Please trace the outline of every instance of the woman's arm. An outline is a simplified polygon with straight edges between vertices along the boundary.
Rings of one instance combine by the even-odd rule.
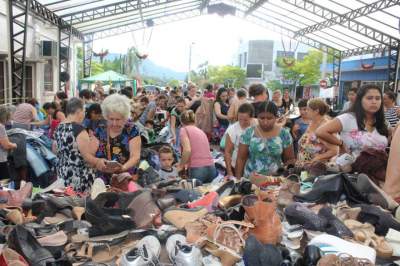
[[[228,110],[228,111],[227,115],[229,120],[232,122],[236,121],[236,114],[235,116],[237,102],[235,101],[233,101],[233,102],[230,106]]]
[[[339,150],[339,147],[336,145],[330,144],[325,141],[321,140],[321,143],[325,146],[327,150],[324,153],[316,155],[312,161],[327,161],[329,160],[338,154]]]
[[[241,143],[240,142],[239,146],[236,164],[235,165],[235,175],[238,179],[239,178],[243,177],[244,169],[246,163],[248,159],[249,150],[249,146]]]
[[[106,168],[105,161],[106,160],[101,158],[97,158],[91,153],[90,140],[89,136],[86,130],[82,130],[77,137],[77,139],[78,149],[84,159],[88,164],[94,168],[98,169],[100,171],[104,171]]]
[[[191,154],[191,145],[188,136],[185,136],[181,138],[182,154],[182,156],[178,166],[179,169],[183,169],[185,166],[189,161]]]
[[[384,185],[383,190],[393,198],[400,196],[400,139],[400,129],[397,129],[394,134],[392,141],[386,172],[386,176]]]
[[[0,138],[0,145],[3,149],[7,150],[11,150],[17,148],[17,144],[10,142],[8,136],[4,136],[6,137]]]
[[[41,120],[43,121],[39,121],[31,122],[30,124],[35,126],[39,126],[48,125],[50,124],[50,119],[48,115],[46,118],[47,119]]]
[[[225,143],[224,156],[226,167],[227,175],[229,176],[233,176],[232,167],[232,154],[234,150],[234,145],[230,138],[229,134],[226,134],[225,139]]]
[[[339,119],[335,118],[335,119],[329,121],[323,125],[318,128],[315,133],[317,137],[329,144],[340,146],[344,143],[338,138],[336,134],[341,132],[343,128],[341,123]]]
[[[221,106],[219,102],[215,102],[214,107],[214,111],[217,117],[221,119],[228,119],[228,116],[221,113]]]
[[[283,149],[283,161],[285,165],[294,165],[296,161],[293,145],[292,144],[287,147],[288,148]]]
[[[129,147],[130,157],[128,161],[124,164],[121,170],[123,172],[125,172],[134,167],[139,163],[141,150],[141,138],[140,136],[136,136],[129,141]]]

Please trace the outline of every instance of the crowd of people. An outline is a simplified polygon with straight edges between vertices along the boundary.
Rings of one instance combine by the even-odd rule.
[[[281,229],[281,218],[275,217],[276,201],[265,188],[295,183],[300,186],[316,187],[318,183],[330,183],[319,177],[332,173],[336,176],[342,173],[365,174],[371,181],[368,188],[385,198],[385,206],[375,198],[367,200],[355,200],[356,203],[376,204],[393,212],[392,229],[400,230],[400,212],[396,202],[400,203],[400,132],[397,128],[400,115],[400,108],[396,106],[396,95],[390,91],[383,91],[374,84],[348,90],[346,102],[340,114],[333,118],[330,106],[322,99],[318,98],[293,100],[288,89],[273,91],[271,99],[268,90],[261,84],[253,84],[246,88],[235,89],[209,84],[201,88],[191,82],[184,91],[182,87],[159,89],[149,92],[140,87],[135,91],[129,86],[118,91],[110,89],[107,95],[100,86],[93,91],[86,89],[79,91],[79,97],[69,97],[63,92],[57,92],[53,101],[41,105],[34,99],[16,106],[0,106],[0,174],[2,179],[10,179],[10,189],[21,192],[29,181],[36,187],[45,188],[56,180],[61,180],[62,186],[79,197],[96,194],[99,186],[103,188],[111,187],[110,193],[138,193],[163,183],[187,180],[183,189],[221,184],[216,191],[208,190],[199,203],[193,193],[186,194],[186,200],[180,200],[191,208],[202,206],[214,213],[215,199],[234,194],[232,188],[225,195],[225,185],[234,179],[236,184],[248,182],[256,188],[256,198],[244,200],[246,194],[240,194],[239,202],[246,212],[246,222],[253,223],[250,230],[256,239],[247,238],[252,244],[242,246],[244,265],[283,265],[265,262],[256,264],[246,251],[265,253],[264,247],[253,247],[258,243],[276,245],[277,241],[264,241],[265,236],[256,230],[265,219],[279,219],[278,223],[269,228],[279,236],[289,228]],[[352,197],[364,199],[371,190],[366,191],[366,185],[357,188],[360,195],[351,194],[344,180],[340,189],[324,185],[310,192],[319,195],[318,200],[309,200],[314,203],[333,203],[329,193],[346,194],[348,203]],[[38,152],[37,146],[31,143],[36,136],[55,157],[45,174],[37,175],[37,155],[33,157],[31,146]],[[293,202],[297,194],[290,190],[292,204],[283,211],[289,224],[300,224],[305,230],[313,215],[294,219],[292,211],[299,212],[305,206]],[[247,209],[254,204],[266,217],[260,217]],[[178,227],[179,222],[174,223],[167,210],[163,215],[163,219]],[[350,265],[374,265],[375,260],[366,255],[362,258],[370,264],[345,264]],[[209,251],[210,247],[206,251],[220,258],[223,266],[234,264],[224,261],[223,257]],[[302,195],[295,201],[303,202],[313,196]],[[330,233],[326,228],[320,230],[343,238],[341,231]],[[356,235],[354,226],[346,225],[351,235]],[[230,214],[224,213],[226,220],[234,220],[231,209]],[[272,210],[268,207],[263,207],[266,201],[274,203]],[[48,160],[40,147],[38,154]],[[188,242],[192,232],[186,228]],[[32,259],[27,254],[22,254],[27,261]],[[157,226],[153,216],[150,224]],[[128,264],[121,265],[157,265],[153,264]],[[318,265],[316,264],[283,264],[290,265]],[[281,186],[279,190],[284,191],[288,187]],[[400,257],[400,239],[397,252]],[[175,265],[202,265],[194,263]],[[346,265],[328,263],[319,265]],[[100,206],[105,207],[108,197]],[[380,250],[375,247],[378,255],[382,255]],[[294,175],[298,181],[290,180]],[[335,260],[341,261],[339,254]],[[341,176],[340,180],[350,178]],[[302,215],[310,212],[303,210]]]

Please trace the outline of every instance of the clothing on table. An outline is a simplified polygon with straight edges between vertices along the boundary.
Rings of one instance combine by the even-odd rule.
[[[379,150],[384,150],[388,145],[388,141],[387,137],[380,134],[375,127],[372,132],[365,131],[359,131],[356,118],[353,113],[344,113],[336,117],[340,122],[342,126],[342,131],[340,134],[340,136],[346,146],[350,151],[354,157],[358,157],[362,150],[367,148],[371,148]]]
[[[155,102],[153,101],[151,101],[146,107],[143,112],[139,119],[140,122],[144,125],[147,120],[148,113],[151,111],[156,109],[156,107],[157,107]]]
[[[391,127],[395,127],[399,121],[399,116],[397,114],[397,109],[400,107],[391,107],[393,108],[389,108],[384,112],[386,120],[390,123]]]
[[[36,112],[35,108],[30,104],[26,103],[22,103],[17,106],[12,118],[13,121],[20,124],[25,124],[25,125],[29,124],[33,121],[37,119],[36,118],[34,115]]]
[[[0,145],[0,162],[7,162],[8,151],[6,150]],[[8,138],[7,135],[6,130],[4,125],[0,123],[0,139],[7,138]]]
[[[109,137],[109,142],[110,146],[108,150],[107,145],[107,139],[108,135],[107,132],[107,128],[97,128],[94,134],[99,141],[99,147],[96,153],[96,158],[104,158],[108,160],[113,160],[118,162],[122,164],[126,163],[130,158],[129,141],[138,136],[139,136],[139,131],[133,123],[127,123],[123,129],[120,135],[113,138]],[[133,174],[135,169],[129,169],[128,171]],[[133,152],[141,152],[139,151],[130,151]],[[110,154],[107,153],[110,152]]]
[[[245,129],[242,129],[239,123],[240,122],[235,122],[235,123],[229,126],[226,132],[227,136],[229,136],[230,139],[234,146],[234,150],[233,150],[231,163],[232,167],[235,167],[236,163],[238,150],[240,142],[240,138],[241,136],[245,131]]]
[[[177,178],[178,176],[178,172],[176,168],[177,167],[172,167],[172,169],[171,170],[163,169],[158,170],[158,174],[159,174],[161,180],[167,180],[173,178]]]
[[[180,133],[181,144],[183,139],[183,138],[187,137],[189,140],[191,148],[191,153],[188,164],[189,164],[189,168],[198,167],[202,167],[207,166],[214,165],[213,159],[210,152],[210,146],[207,137],[203,131],[195,126],[189,125],[191,126],[186,126],[181,128]]]
[[[76,191],[83,192],[89,190],[95,177],[95,170],[88,166],[82,156],[78,148],[77,141],[78,135],[85,129],[83,126],[76,123],[63,123],[59,125],[54,134],[56,143],[58,160],[56,169],[58,177],[64,179],[65,185],[70,186]]]
[[[263,138],[256,136],[255,129],[257,128],[254,126],[247,129],[241,136],[240,143],[248,146],[249,153],[248,151],[249,156],[247,160],[245,168],[244,175],[246,177],[250,176],[253,171],[260,174],[267,175],[275,174],[282,165],[282,156],[284,149],[288,148],[292,143],[292,138],[290,133],[287,128],[281,128],[279,133],[276,137]]]
[[[308,163],[312,161],[316,156],[316,155],[324,153],[327,151],[327,148],[320,140],[315,134],[314,132],[310,132],[308,131],[303,134],[298,143],[298,156],[297,165],[302,166],[306,163]]]

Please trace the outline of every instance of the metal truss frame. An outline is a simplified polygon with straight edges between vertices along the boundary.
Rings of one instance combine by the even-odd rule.
[[[90,76],[91,74],[91,66],[93,50],[93,34],[86,34],[85,37],[83,44],[83,77],[85,78]]]
[[[400,50],[400,44],[397,44],[397,46],[389,46],[388,57],[388,80],[390,88],[396,93],[398,93],[399,88],[399,84],[398,80],[399,76],[399,70]]]
[[[269,0],[255,0],[257,1],[244,12],[245,16],[249,15],[250,14],[260,7],[266,2]]]
[[[349,21],[351,21],[358,17],[367,16],[367,15],[381,10],[387,8],[400,4],[400,0],[382,0],[363,6],[341,15],[337,15],[320,23],[315,24],[307,27],[296,32],[296,35],[303,35],[324,29],[336,25],[340,24],[341,25]]]
[[[11,89],[11,100],[14,104],[25,100],[25,69],[26,49],[27,27],[29,9],[29,0],[25,0],[28,1],[23,8],[20,5],[16,6],[13,0],[8,0],[9,24],[9,30],[10,34],[9,39],[9,45],[11,59],[10,63],[11,71],[10,85]]]
[[[61,80],[62,74],[62,73],[66,73],[69,77],[70,74],[69,69],[70,51],[71,43],[72,30],[71,32],[72,27],[69,27],[70,31],[67,33],[60,28],[59,27],[58,34],[58,52],[59,74],[59,83],[60,87],[59,88],[67,93],[69,81],[67,80]]]
[[[200,11],[203,13],[206,8],[208,7],[210,0],[202,0],[200,7]]]
[[[93,25],[91,24],[85,26],[81,26],[80,29],[84,34],[100,32],[106,30],[117,28],[120,26],[133,25],[137,23],[143,24],[146,20],[150,19],[154,21],[161,18],[169,17],[173,14],[174,15],[178,15],[182,13],[195,10],[199,11],[199,7],[200,3],[195,2],[182,5],[178,4],[172,8],[156,10],[144,10],[140,13],[117,19],[112,20],[112,19],[99,22]]]
[[[344,23],[339,25],[347,28],[352,31],[371,39],[379,43],[382,43],[388,45],[398,44],[400,40],[397,39],[392,36],[354,20],[343,20]],[[325,19],[328,20],[332,19],[338,16],[341,17],[342,15],[338,13],[327,8],[317,4],[309,0],[281,0],[298,8],[300,8]],[[297,33],[298,36],[302,35],[303,36],[309,33],[311,33],[314,31],[307,32],[301,31]]]
[[[342,58],[346,58],[348,57],[361,55],[365,54],[382,53],[387,49],[387,46],[384,44],[376,44],[378,45],[374,45],[363,47],[357,48],[349,50],[342,51]]]

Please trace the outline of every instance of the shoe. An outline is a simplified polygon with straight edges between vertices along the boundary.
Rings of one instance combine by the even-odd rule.
[[[375,233],[380,236],[385,236],[389,230],[391,228],[395,230],[400,231],[400,223],[394,218],[390,212],[386,211],[381,208],[377,206],[364,204],[356,205],[354,207],[361,207],[361,211],[359,215],[357,220],[363,223],[368,223],[372,224],[375,228]]]
[[[353,235],[352,231],[348,228],[347,228],[345,224],[339,220],[336,216],[332,214],[332,209],[329,207],[324,207],[319,210],[319,211],[318,215],[324,217],[327,221],[327,226],[324,231],[329,234],[342,238],[349,237],[353,237]]]
[[[206,208],[202,207],[200,207],[192,209],[188,209],[173,207],[164,211],[163,216],[163,220],[167,223],[174,225],[175,227],[179,229],[183,229],[187,223],[196,221],[196,220],[205,216],[208,212]]]
[[[29,265],[24,258],[24,257],[19,254],[10,248],[4,248],[1,253],[0,258],[0,265],[5,266],[29,266]]]
[[[368,261],[370,260],[364,259],[356,258],[348,254],[343,253],[338,255],[332,254],[325,255],[318,261],[317,266],[322,266],[343,265],[351,265],[358,266],[356,265],[369,266],[373,266],[372,262]]]
[[[231,195],[234,188],[235,184],[234,180],[229,180],[221,185],[216,191],[217,192],[219,197],[223,197]]]
[[[355,186],[360,192],[362,194],[373,204],[378,205],[385,209],[392,210],[393,210],[400,205],[397,203],[371,180],[367,175],[363,174],[359,174],[357,178],[357,182],[354,184]]]
[[[313,185],[312,190],[304,194],[299,194],[294,196],[294,200],[300,202],[325,203],[329,203],[336,204],[339,200],[343,192],[343,181],[341,175],[334,174],[336,175],[332,175],[322,176],[316,179],[315,183]]]
[[[266,265],[271,266],[280,266],[283,260],[282,255],[278,248],[276,246],[267,244],[268,245],[263,245],[254,235],[250,235],[246,240],[246,242],[243,254],[243,258],[245,265],[258,266],[262,266]]]
[[[282,228],[281,221],[279,216],[276,212],[276,201],[274,197],[268,197],[263,200],[259,199],[256,195],[246,195],[242,200],[242,205],[244,208],[246,213],[245,220],[255,225],[255,227],[250,229],[250,233],[254,235],[258,240],[264,244],[271,244],[275,245],[279,242],[281,238]]]
[[[189,208],[204,207],[210,212],[211,212],[217,208],[218,202],[219,197],[217,192],[211,191],[198,200],[191,202],[188,203]]]
[[[297,203],[293,203],[284,209],[284,213],[287,220],[290,224],[298,224],[302,225],[304,229],[324,232],[326,228],[328,222],[323,216],[319,216],[309,209],[300,203],[295,202]]]
[[[134,197],[127,207],[129,210],[129,214],[133,221],[136,225],[136,227],[142,229],[149,228],[153,226],[155,220],[160,216],[161,212],[160,210],[154,201],[152,197],[151,191],[147,190],[143,190],[141,193]]]
[[[92,200],[96,199],[97,196],[101,193],[106,192],[106,186],[104,182],[101,178],[96,178],[93,183],[91,188],[90,197]]]
[[[289,178],[285,183],[282,183],[279,191],[278,198],[277,202],[279,206],[285,207],[294,202],[294,201],[293,197],[298,194],[300,193],[300,183],[295,181],[291,181]]]
[[[186,237],[182,235],[178,234],[174,234],[167,239],[166,245],[166,249],[169,256],[170,261],[176,266],[202,266],[202,260],[203,260],[201,252],[197,247],[190,245],[186,244]]]
[[[118,234],[124,231],[134,229],[135,227],[135,223],[131,219],[120,216],[110,216],[105,214],[103,210],[96,205],[93,201],[87,200],[86,206],[86,210],[85,214],[86,220],[92,224],[92,227],[89,228],[89,237]]]
[[[304,263],[304,266],[313,266],[317,265],[318,261],[320,260],[322,256],[322,252],[320,248],[316,246],[312,245],[307,245],[304,251],[303,259]]]
[[[252,184],[250,181],[246,180],[242,180],[242,181],[235,183],[235,184],[232,190],[231,195],[239,194],[244,195],[248,195],[252,193]]]
[[[357,258],[366,259],[375,264],[376,256],[376,252],[374,249],[367,246],[347,241],[337,237],[331,235],[325,234],[317,236],[310,241],[308,245],[313,245],[319,247],[324,254],[334,254],[339,255],[337,254],[344,253],[349,254]]]
[[[335,215],[336,217],[343,222],[346,220],[350,219],[353,220],[357,220],[357,218],[360,212],[361,212],[361,208],[359,207],[353,207],[355,208],[350,207],[345,203],[347,202],[341,202],[343,203],[338,203],[335,208],[334,206]]]
[[[237,194],[236,195],[232,195],[228,196],[220,197],[218,204],[219,208],[226,209],[228,209],[239,204],[241,202],[242,196],[243,195]]]
[[[168,208],[176,205],[177,203],[175,199],[172,195],[168,194],[170,195],[163,196],[165,197],[160,198],[157,200],[157,204],[160,209],[160,210],[164,210]]]
[[[151,266],[159,264],[159,257],[161,250],[161,245],[159,241],[156,237],[150,235],[143,238],[137,243],[135,247],[123,255],[120,262],[119,266]]]
[[[30,232],[26,230],[23,226],[17,225],[10,233],[8,237],[8,247],[14,250],[23,256],[30,265],[41,266],[45,266],[49,263],[55,262],[55,260],[51,253],[46,249],[42,247]]]
[[[32,194],[32,184],[33,183],[29,182],[22,187],[18,190],[10,190],[5,193],[8,193],[7,197],[8,201],[7,204],[10,206],[16,206],[21,207],[24,201],[24,200],[30,198]]]
[[[57,190],[59,189],[64,190],[65,188],[65,184],[63,179],[59,178],[56,180],[51,184],[47,187],[40,190],[40,193],[46,193],[52,191],[56,189]]]

